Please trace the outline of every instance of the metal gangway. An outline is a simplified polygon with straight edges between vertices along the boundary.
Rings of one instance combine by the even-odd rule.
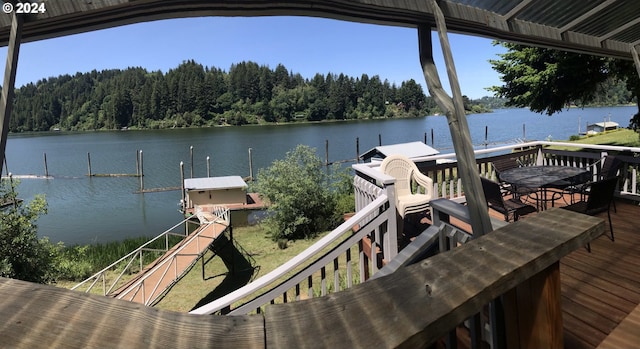
[[[230,216],[229,209],[223,206],[215,206],[212,212],[198,212],[197,216],[199,223],[193,222],[192,217],[185,219],[100,271],[76,285],[72,289],[86,292],[97,293],[115,298],[131,301],[147,305],[152,305],[185,275],[205,253],[211,244],[230,227]],[[145,266],[143,257],[149,253],[162,254],[151,263]],[[184,225],[199,224],[197,228],[189,233],[175,231]],[[172,244],[172,235],[181,238],[179,242]],[[164,249],[154,246],[164,239]]]

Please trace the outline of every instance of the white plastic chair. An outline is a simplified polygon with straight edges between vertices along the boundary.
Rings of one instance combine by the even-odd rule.
[[[401,155],[389,155],[382,161],[381,168],[382,172],[395,178],[396,180],[395,185],[396,203],[397,211],[403,219],[406,214],[420,212],[426,210],[433,195],[433,180],[420,172],[414,162],[405,156]],[[415,182],[420,186],[424,188],[424,193],[413,193],[412,188],[412,182]]]

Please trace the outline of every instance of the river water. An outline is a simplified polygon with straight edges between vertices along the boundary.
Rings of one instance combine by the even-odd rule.
[[[138,150],[143,150],[144,188],[180,187],[180,161],[184,162],[186,178],[191,176],[191,147],[193,147],[193,177],[207,176],[207,156],[210,157],[210,176],[236,175],[249,176],[249,147],[252,153],[254,176],[260,168],[268,167],[273,160],[282,158],[299,143],[316,148],[320,158],[325,158],[325,141],[329,142],[329,162],[356,158],[356,138],[359,139],[360,153],[378,145],[380,135],[383,145],[411,141],[424,141],[426,133],[428,143],[444,153],[452,152],[451,139],[445,116],[428,116],[420,118],[361,121],[314,124],[131,131],[69,133],[57,132],[24,135],[16,134],[9,137],[6,152],[8,170],[15,175],[45,175],[44,154],[46,153],[48,172],[52,179],[20,179],[19,196],[29,201],[36,193],[44,193],[49,205],[49,213],[38,220],[39,236],[47,236],[54,242],[63,241],[66,245],[113,241],[136,236],[155,236],[182,220],[177,204],[181,197],[180,190],[139,194],[140,182],[137,177],[88,177],[88,152],[91,157],[92,173],[136,173],[136,155]],[[624,128],[638,108],[634,107],[571,109],[550,117],[532,113],[526,109],[507,109],[485,114],[470,115],[468,119],[473,143],[479,146],[485,142],[485,132],[488,127],[487,141],[491,144],[509,143],[521,139],[545,139],[562,140],[578,133],[579,123],[583,132],[587,122],[592,123],[610,119]]]

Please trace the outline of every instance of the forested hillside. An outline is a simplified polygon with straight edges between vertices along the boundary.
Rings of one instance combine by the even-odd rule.
[[[421,86],[413,80],[402,82],[400,86],[381,80],[378,75],[370,77],[365,74],[356,78],[338,74],[317,74],[311,79],[306,79],[281,65],[274,69],[251,62],[244,62],[230,66],[229,71],[206,67],[193,61],[187,61],[165,73],[138,68],[98,71],[48,78],[17,89],[10,127],[11,132],[44,131],[53,129],[80,130],[135,128],[163,128],[228,124],[234,125],[298,121],[312,121],[390,117],[423,116],[436,111],[436,106],[431,97],[426,96]]]

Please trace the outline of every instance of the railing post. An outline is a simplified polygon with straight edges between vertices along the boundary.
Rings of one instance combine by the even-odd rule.
[[[384,260],[389,261],[393,259],[398,253],[398,238],[403,232],[404,222],[397,212],[396,205],[395,180],[393,182],[385,185],[385,189],[389,205],[388,213],[387,230],[383,238],[383,256]]]
[[[599,164],[600,164],[599,168],[600,169],[596,168],[596,174],[597,172],[599,178],[602,177],[603,173],[602,172],[602,164],[604,163],[605,159],[608,155],[608,152],[606,151],[602,151],[604,152],[601,152]]]
[[[538,152],[536,158],[536,164],[537,166],[541,166],[544,165],[544,158],[541,146],[538,146]]]
[[[506,347],[511,348],[563,348],[563,340],[562,310],[560,304],[561,293],[560,288],[560,279],[559,262],[555,262],[550,266],[508,292],[504,294],[505,306],[505,322],[507,327],[506,340]]]

